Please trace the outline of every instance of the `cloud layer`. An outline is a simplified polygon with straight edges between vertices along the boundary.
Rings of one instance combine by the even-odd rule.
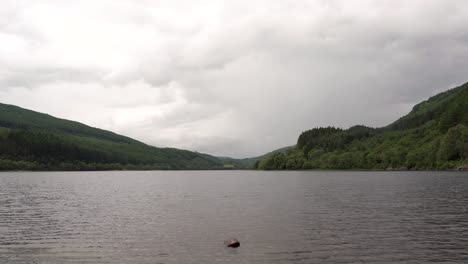
[[[410,110],[412,105],[438,92],[468,81],[468,4],[465,0],[440,1],[436,0],[326,1],[241,0],[235,1],[136,1],[28,1],[2,1],[0,12],[0,102],[13,104],[118,132],[157,146],[171,146],[226,156],[243,157],[258,155],[276,148],[294,144],[300,131],[318,126],[331,125],[346,127],[356,124],[379,126],[387,124]]]

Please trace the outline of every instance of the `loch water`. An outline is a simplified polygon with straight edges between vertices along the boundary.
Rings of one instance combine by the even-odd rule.
[[[104,172],[0,172],[0,263],[16,264],[49,263],[129,263],[133,264],[180,263],[426,263],[468,263],[468,172],[382,172],[300,171],[296,172],[222,171],[111,171]],[[225,248],[223,240],[236,237],[242,245],[238,248]]]

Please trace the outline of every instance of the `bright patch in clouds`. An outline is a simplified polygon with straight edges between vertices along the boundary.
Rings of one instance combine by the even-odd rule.
[[[217,155],[243,157],[256,155],[294,143],[301,131],[317,126],[332,125],[344,127],[359,124],[374,126],[386,125],[409,110],[413,104],[433,94],[467,81],[468,63],[468,3],[462,0],[444,1],[431,0],[397,1],[274,1],[71,1],[12,1],[2,1],[0,13],[0,102],[13,104],[121,133],[153,145],[185,148]]]

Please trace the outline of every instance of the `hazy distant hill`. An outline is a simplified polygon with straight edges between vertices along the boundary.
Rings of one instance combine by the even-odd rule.
[[[223,168],[223,163],[215,157],[208,155],[189,151],[170,148],[159,148],[150,146],[136,140],[104,130],[91,127],[77,122],[56,118],[52,116],[10,105],[0,104],[0,170],[13,170],[17,169],[26,170],[89,170],[112,169],[216,169]]]
[[[276,153],[287,153],[289,150],[294,149],[295,146],[288,146],[270,152],[260,156],[256,157],[237,159],[232,158],[228,157],[217,157],[226,164],[230,164],[234,166],[234,168],[247,169],[251,169],[255,167],[255,164],[268,157]]]
[[[468,166],[468,83],[458,87],[439,94],[415,106],[410,113],[402,117],[395,122],[385,127],[376,129],[363,126],[355,126],[345,130],[333,127],[315,128],[304,132],[299,136],[296,147],[285,153],[277,153],[259,162],[257,168],[262,169],[421,169],[450,169]]]

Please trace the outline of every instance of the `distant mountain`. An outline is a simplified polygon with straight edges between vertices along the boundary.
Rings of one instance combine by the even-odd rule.
[[[222,161],[215,157],[205,154],[171,148],[159,148],[150,146],[136,140],[108,131],[92,127],[73,121],[61,119],[45,114],[6,104],[0,104],[0,170],[98,170],[121,169],[220,169],[224,167]]]
[[[261,160],[265,159],[272,155],[276,153],[282,153],[286,154],[289,150],[291,150],[295,148],[295,146],[288,146],[270,152],[260,156],[248,158],[238,159],[227,157],[217,157],[227,166],[231,165],[233,167],[231,168],[246,169],[253,169],[256,165]]]
[[[468,83],[434,96],[414,107],[411,112],[386,127],[378,128],[372,128],[364,126],[355,126],[345,130],[339,128],[329,127],[315,128],[304,132],[299,136],[296,147],[286,153],[277,153],[261,160],[255,168],[268,170],[273,169],[375,169],[400,170],[407,169],[422,170],[468,168]]]

